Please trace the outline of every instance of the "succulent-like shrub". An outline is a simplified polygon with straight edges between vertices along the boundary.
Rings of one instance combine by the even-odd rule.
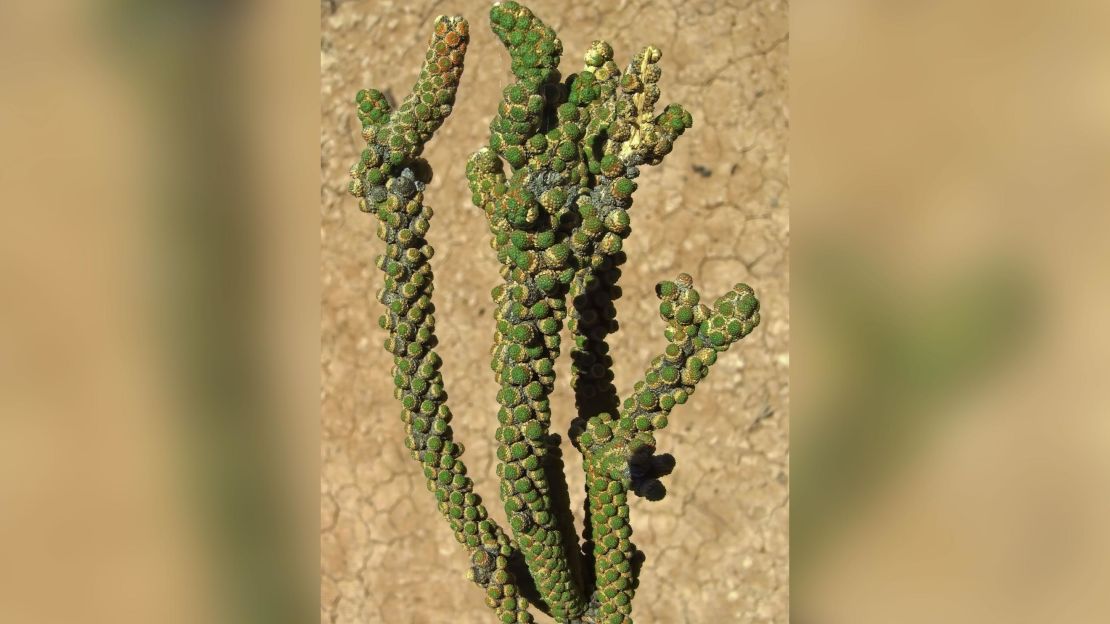
[[[393,374],[412,459],[419,462],[440,510],[470,557],[469,578],[482,587],[500,622],[531,622],[530,603],[562,622],[628,623],[642,554],[632,545],[628,501],[631,492],[653,499],[660,489],[657,479],[671,469],[665,457],[655,457],[656,433],[666,427],[672,409],[686,402],[722,352],[759,324],[759,305],[751,288],[742,284],[707,306],[685,273],[656,287],[667,346],[622,403],[614,386],[607,337],[616,327],[614,307],[639,167],[658,164],[693,122],[689,113],[674,103],[657,114],[660,51],[648,45],[620,72],[609,44],[596,40],[585,53],[585,69],[561,81],[558,66],[563,47],[556,34],[525,7],[512,1],[493,5],[490,16],[493,31],[510,52],[515,81],[505,88],[488,143],[465,164],[473,201],[486,214],[503,281],[492,290],[496,313],[492,368],[500,386],[497,435],[501,502],[509,520],[509,533],[490,517],[462,461],[463,445],[454,439],[436,347],[429,227],[433,212],[423,201],[430,168],[420,157],[423,147],[453,108],[468,41],[468,23],[461,17],[437,17],[421,75],[409,96],[393,111],[381,92],[363,89],[355,97],[367,147],[351,171],[350,190],[363,210],[379,218],[378,236],[387,244],[376,265],[385,273],[380,324],[389,333],[384,345],[394,356]],[[565,324],[571,338],[572,378],[577,410],[568,438],[582,456],[587,486],[586,526],[579,541],[565,493],[559,435],[551,433],[550,402]]]

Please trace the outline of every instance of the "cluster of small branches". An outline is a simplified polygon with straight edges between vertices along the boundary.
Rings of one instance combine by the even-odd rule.
[[[498,383],[497,473],[509,531],[491,518],[462,462],[463,445],[454,439],[436,347],[431,246],[427,239],[432,210],[423,200],[431,168],[420,157],[424,145],[453,109],[469,38],[468,22],[460,17],[437,17],[422,72],[410,95],[393,111],[382,93],[364,89],[355,97],[367,147],[352,170],[350,190],[363,210],[379,218],[378,236],[387,244],[376,265],[386,274],[379,298],[386,308],[379,325],[389,333],[384,346],[394,357],[393,374],[411,456],[419,462],[440,510],[470,557],[469,578],[482,587],[500,622],[531,622],[530,603],[562,622],[628,624],[642,555],[630,541],[629,494],[657,498],[662,489],[658,479],[674,466],[656,454],[656,433],[666,427],[671,410],[686,402],[721,353],[759,324],[759,305],[751,288],[740,283],[710,306],[703,302],[686,273],[656,286],[667,345],[622,403],[614,385],[607,337],[617,328],[613,301],[620,296],[619,280],[639,167],[658,164],[693,122],[689,113],[673,103],[657,114],[660,51],[648,45],[620,72],[609,44],[596,40],[585,53],[583,70],[562,80],[558,68],[563,46],[554,32],[525,7],[512,1],[495,4],[490,13],[492,29],[511,55],[514,82],[505,88],[488,143],[468,160],[466,172],[475,205],[485,213],[503,280],[491,291],[496,310],[492,367]],[[572,380],[577,412],[567,436],[581,455],[586,478],[586,524],[581,538],[576,532],[565,491],[560,436],[551,432],[550,401],[565,324],[571,339]]]

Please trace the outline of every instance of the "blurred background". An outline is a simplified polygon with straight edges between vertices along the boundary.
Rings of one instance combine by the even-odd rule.
[[[794,250],[791,507],[792,618],[799,623],[922,622],[1101,622],[1110,617],[1110,539],[1104,528],[1110,518],[1110,407],[1102,380],[1110,364],[1110,335],[1106,323],[1110,181],[1110,6],[1098,1],[1028,2],[892,2],[861,0],[834,3],[795,0],[791,15],[791,162]]]
[[[314,618],[318,415],[318,234],[317,201],[318,64],[316,7],[293,2],[110,1],[7,2],[0,4],[0,185],[3,195],[0,234],[0,548],[0,622],[306,622]]]

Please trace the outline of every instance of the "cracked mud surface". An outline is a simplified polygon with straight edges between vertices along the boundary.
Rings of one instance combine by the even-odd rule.
[[[687,405],[675,411],[659,449],[677,459],[675,472],[663,480],[669,492],[662,502],[632,501],[634,540],[647,556],[632,614],[638,623],[788,622],[788,379],[787,4],[773,1],[634,1],[606,2],[535,0],[527,4],[558,32],[564,44],[563,74],[579,71],[586,46],[596,38],[611,42],[621,67],[645,44],[663,49],[662,101],[683,103],[696,120],[661,166],[644,168],[636,194],[618,312],[622,330],[611,341],[618,387],[624,397],[664,342],[653,285],[688,271],[704,297],[715,298],[739,280],[754,286],[763,304],[762,326],[724,355]],[[509,75],[507,54],[489,31],[487,1],[323,1],[322,6],[321,242],[322,246],[321,621],[339,623],[486,623],[494,620],[480,590],[465,579],[466,560],[407,453],[389,371],[375,294],[383,278],[372,262],[379,249],[374,217],[359,212],[346,190],[348,169],[362,148],[352,98],[359,88],[374,86],[400,101],[418,74],[434,16],[459,13],[471,20],[472,40],[455,110],[424,152],[436,173],[426,197],[436,211],[429,237],[435,249],[437,327],[456,434],[466,446],[465,460],[495,518],[503,522],[494,472],[495,384],[488,362],[493,325],[489,292],[498,279],[484,216],[471,205],[463,171],[466,157],[488,140],[488,125]],[[569,365],[565,352],[558,368],[561,386],[553,399],[554,431],[565,434],[574,405],[565,381]],[[575,451],[565,444],[571,494],[580,531],[583,480]]]

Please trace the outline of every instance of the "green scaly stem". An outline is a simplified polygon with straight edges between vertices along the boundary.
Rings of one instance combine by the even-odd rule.
[[[605,413],[591,418],[579,439],[585,457],[588,495],[594,538],[594,549],[600,622],[607,624],[630,623],[631,602],[637,582],[633,561],[638,552],[632,542],[627,497],[639,484],[631,466],[633,457],[649,455],[656,449],[655,433],[667,427],[669,414],[675,406],[686,403],[698,383],[706,377],[718,354],[751,332],[760,323],[759,304],[750,286],[739,284],[716,301],[712,309],[701,303],[690,276],[682,273],[675,281],[664,281],[657,285],[656,292],[661,300],[660,315],[668,323],[664,333],[669,343],[663,354],[653,360],[644,378],[635,385],[633,396],[626,399],[618,418]]]
[[[417,159],[425,144],[449,114],[462,70],[462,62],[468,40],[468,23],[460,17],[438,17],[419,81],[397,111],[392,111],[380,91],[361,90],[355,98],[367,146],[352,170],[351,193],[359,198],[360,209],[379,218],[378,237],[386,243],[385,253],[377,257],[377,265],[387,276],[378,298],[387,308],[378,323],[390,333],[384,347],[393,354],[395,397],[401,402],[406,444],[413,458],[421,463],[428,487],[459,542],[465,546],[471,561],[467,577],[485,589],[487,602],[503,623],[531,623],[532,617],[509,568],[511,560],[518,554],[507,534],[489,516],[462,461],[463,445],[455,441],[450,424],[452,419],[440,369],[442,361],[433,348],[437,343],[432,302],[433,276],[429,260],[434,252],[426,239],[433,210],[423,203],[427,164]]]

